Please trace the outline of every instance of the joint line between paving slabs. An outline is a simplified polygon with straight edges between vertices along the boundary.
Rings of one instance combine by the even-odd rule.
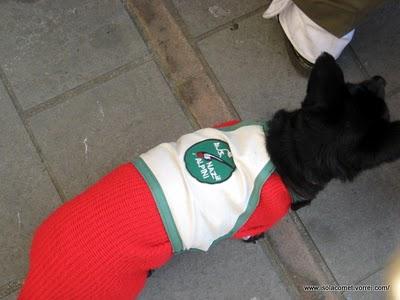
[[[371,77],[369,73],[361,61],[353,47],[350,45],[348,46],[352,57],[356,64],[359,68],[361,71],[363,75],[364,79],[367,79]]]
[[[198,41],[196,37],[192,39],[186,24],[185,23],[179,12],[170,0],[165,0],[167,7],[186,38],[188,43],[192,48],[195,54],[200,61],[203,67],[205,72],[214,84],[217,92],[222,99],[225,105],[228,106],[232,113],[232,119],[240,119],[239,114],[227,95],[222,85],[209,64],[203,55],[201,51],[198,46]],[[266,8],[265,4],[255,10],[222,25],[224,28],[236,20],[240,20],[244,18],[254,14],[260,10]],[[179,101],[184,104],[184,101]],[[191,78],[186,78],[187,80]],[[222,30],[222,28],[219,29]],[[187,109],[187,107],[184,108]]]
[[[169,12],[174,18],[174,20],[177,24],[185,37],[187,42],[191,47],[204,69],[204,71],[214,84],[217,92],[226,106],[228,106],[232,114],[232,119],[240,119],[239,114],[227,95],[222,85],[200,50],[198,46],[196,38],[191,38],[189,30],[181,15],[173,3],[169,0],[164,0],[164,3],[167,8]],[[183,110],[187,113],[197,126],[199,125],[194,116],[190,111],[185,101],[178,98],[182,98],[176,90],[171,84],[168,79],[164,74],[163,70],[160,70],[167,83],[173,91],[177,99],[179,99],[179,104]],[[187,81],[193,79],[200,74],[195,74],[184,79]],[[259,7],[255,10],[245,15],[251,14],[260,9]],[[185,82],[176,82],[177,87]],[[231,21],[224,24],[223,25],[231,24],[233,22]]]
[[[195,129],[198,129],[202,126],[197,122],[196,118],[192,113],[188,107],[181,98],[177,90],[177,86],[182,83],[178,81],[174,84],[170,79],[168,75],[161,66],[162,62],[157,55],[154,55],[154,60],[161,75],[164,81],[167,85],[172,93],[174,97],[177,101],[176,102],[188,120],[191,127]],[[127,12],[130,18],[132,22],[133,22],[140,33],[146,45],[150,52],[153,52],[151,46],[150,46],[142,27],[140,26],[140,22],[136,20],[132,13]],[[121,0],[126,10],[128,11],[127,4],[126,0]],[[194,77],[193,75],[190,77]]]
[[[199,42],[211,36],[212,35],[232,26],[233,24],[238,23],[242,21],[255,15],[260,14],[260,19],[262,16],[262,12],[266,10],[268,8],[269,4],[265,5],[263,5],[254,10],[240,16],[236,17],[233,19],[225,23],[221,24],[216,27],[198,35],[190,38],[194,41]]]
[[[66,199],[65,195],[61,187],[54,175],[42,152],[40,147],[26,119],[23,118],[23,111],[22,107],[18,101],[16,96],[10,83],[5,73],[0,66],[0,79],[2,82],[8,95],[9,96],[26,131],[38,155],[40,160],[43,164],[48,175],[56,190],[60,197],[63,203]]]
[[[130,71],[147,63],[151,62],[153,58],[150,54],[138,61],[137,60],[129,62],[114,69],[98,76],[75,87],[49,99],[44,102],[34,106],[22,112],[22,116],[24,119],[28,119],[39,113],[40,113],[60,104],[65,102],[72,98],[85,92],[96,87]]]
[[[126,9],[139,30],[148,47],[154,54],[155,58],[160,70],[183,110],[190,121],[201,127],[209,127],[221,123],[225,121],[233,116],[237,119],[237,113],[231,102],[227,98],[223,91],[210,77],[210,71],[206,65],[204,65],[199,57],[199,52],[196,46],[190,43],[184,28],[176,21],[177,17],[171,4],[167,1],[157,0],[153,1],[137,0],[122,0]]]
[[[370,272],[365,275],[360,279],[355,282],[354,285],[359,285],[359,284],[375,274],[385,269],[385,266],[382,266],[378,268],[373,271]]]
[[[188,43],[192,48],[195,54],[200,61],[203,67],[205,72],[214,84],[217,92],[226,106],[228,106],[232,113],[232,119],[240,119],[240,116],[236,109],[230,100],[223,87],[216,75],[198,47],[198,43],[201,39],[191,36],[187,26],[178,10],[176,8],[174,4],[169,0],[165,0],[164,2],[171,15],[175,18],[175,21],[178,25],[182,31]],[[261,12],[266,9],[269,5],[262,5],[254,10],[247,13],[221,25],[203,34],[210,33],[208,34],[211,35],[229,26],[233,23],[238,22],[249,17]],[[185,101],[181,100],[182,105],[185,112],[189,108],[185,105]],[[192,113],[190,117],[193,117]],[[187,80],[191,78],[186,78]],[[178,94],[178,98],[180,97]],[[199,35],[201,36],[204,34]]]
[[[305,237],[305,240],[308,245],[317,253],[316,258],[320,259],[321,261],[317,263],[321,266],[323,271],[332,279],[334,284],[338,285],[339,284],[331,269],[329,267],[326,261],[322,255],[318,247],[315,243],[306,227],[301,219],[295,211],[292,211],[290,214],[291,219],[294,221],[299,229],[303,231],[303,237]]]
[[[263,239],[260,240],[259,245],[264,253],[271,259],[271,263],[276,267],[278,271],[277,273],[279,278],[284,284],[285,288],[289,295],[290,295],[295,299],[300,299],[301,297],[300,293],[289,271],[282,262],[274,249],[269,239],[267,234]]]

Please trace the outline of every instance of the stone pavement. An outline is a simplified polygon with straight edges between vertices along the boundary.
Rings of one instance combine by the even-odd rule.
[[[2,43],[0,50],[0,228],[0,299],[15,299],[20,283],[27,269],[27,257],[33,230],[48,213],[95,181],[122,162],[133,159],[140,153],[161,142],[173,140],[196,127],[196,122],[174,88],[161,64],[149,48],[119,0],[68,0],[31,0],[27,1],[1,1],[0,6],[0,35]],[[304,96],[306,80],[296,74],[288,59],[276,21],[262,19],[261,14],[266,5],[265,1],[253,0],[190,1],[174,0],[170,4],[179,16],[178,23],[193,45],[217,88],[232,105],[242,119],[267,119],[279,108],[297,108]],[[350,184],[334,182],[309,207],[302,210],[298,214],[330,273],[338,284],[383,284],[385,262],[400,242],[399,224],[400,209],[399,190],[400,161],[365,173]],[[174,258],[170,264],[153,274],[140,299],[294,299],[285,274],[281,272],[270,248],[236,241],[225,241],[205,254],[187,253]],[[360,80],[376,74],[382,74],[387,81],[387,101],[394,119],[400,117],[399,47],[400,41],[399,3],[391,2],[361,25],[352,44],[339,60],[348,80]],[[384,293],[344,293],[347,299],[384,299]]]

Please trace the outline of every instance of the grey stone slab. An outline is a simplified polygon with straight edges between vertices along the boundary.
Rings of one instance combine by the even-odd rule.
[[[271,118],[274,112],[282,108],[289,109],[298,108],[305,95],[307,80],[299,75],[295,70],[288,57],[281,31],[276,20],[265,20],[259,14],[241,21],[237,30],[224,29],[201,41],[199,46],[203,54],[239,113],[243,119],[260,119]],[[339,62],[343,67],[346,75],[346,79],[358,81],[364,78],[349,53],[345,52]]]
[[[400,9],[400,5],[399,1],[388,1],[384,7],[375,12],[357,29],[353,40],[352,45],[364,66],[371,75],[382,75],[387,81],[387,87],[389,91],[400,87],[400,81],[398,80],[400,73],[400,61],[399,57],[400,53],[400,21],[399,17]]]
[[[196,299],[200,300],[217,299],[237,300],[248,299],[256,300],[265,299],[290,299],[285,287],[277,275],[269,259],[258,245],[244,243],[240,241],[229,240],[221,243],[212,248],[206,253],[188,253],[177,255],[169,264],[153,273],[141,295],[140,300],[160,299],[164,300],[175,299]]]
[[[351,284],[358,281],[372,271],[382,267],[388,257],[400,242],[400,235],[397,229],[400,224],[399,216],[400,212],[400,205],[398,196],[399,190],[397,179],[399,175],[399,162],[369,172],[362,175],[351,184],[344,184],[336,182],[329,185],[325,191],[320,194],[310,207],[306,208],[299,212],[301,218],[336,279],[342,284]]]
[[[390,114],[391,120],[400,120],[400,92],[398,92],[398,93],[386,98],[386,103],[388,107]]]
[[[141,153],[162,142],[173,141],[183,134],[192,131],[190,126],[154,62],[149,62],[131,71],[109,81],[31,118],[31,125],[44,154],[68,198],[72,197],[121,163],[131,160]]]
[[[16,292],[14,293],[9,295],[5,297],[1,298],[1,300],[16,300],[18,296],[18,292]]]
[[[345,81],[348,82],[356,83],[368,79],[364,74],[360,65],[360,64],[355,61],[354,55],[350,49],[351,48],[346,48],[337,60],[337,62],[341,68],[343,72]]]
[[[346,299],[351,300],[383,300],[388,299],[388,292],[380,290],[372,291],[356,291],[348,292],[344,293]],[[387,285],[385,278],[385,270],[380,271],[375,273],[370,276],[361,282],[356,285],[362,288],[369,286],[373,289],[382,287]]]
[[[108,1],[104,0],[71,0],[67,1],[59,0],[53,1],[49,0],[39,1],[0,1],[0,34],[2,45],[0,52],[0,62],[12,85],[19,100],[25,109],[29,108],[74,87],[130,61],[143,58],[147,52],[145,45],[119,0]]]
[[[365,172],[358,177],[351,183],[333,182],[313,201],[312,205],[299,211],[301,218],[338,282],[344,284],[351,284],[360,280],[383,266],[396,247],[400,246],[400,233],[398,229],[400,225],[400,203],[399,199],[400,185],[398,179],[400,175],[400,160]],[[400,94],[386,100],[394,118],[400,116],[400,112],[398,104],[400,100]]]
[[[0,158],[0,229],[0,287],[11,280],[18,280],[23,278],[27,270],[29,248],[33,231],[43,218],[61,202],[31,142],[27,133],[2,85],[0,83]]]
[[[185,22],[191,35],[193,36],[197,36],[227,22],[245,14],[253,11],[270,2],[271,1],[259,0],[250,0],[246,1],[230,0],[215,1],[215,0],[196,1],[172,0],[182,18]]]

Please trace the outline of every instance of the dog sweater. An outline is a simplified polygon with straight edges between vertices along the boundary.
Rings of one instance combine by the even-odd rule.
[[[31,249],[29,271],[19,296],[20,300],[53,300],[94,299],[98,300],[119,299],[136,299],[144,285],[149,270],[159,268],[171,258],[175,250],[156,200],[154,194],[143,174],[130,162],[117,168],[81,194],[63,205],[54,212],[40,225],[34,236]],[[286,214],[290,206],[290,196],[277,173],[272,173],[260,188],[254,210],[232,236],[236,238],[255,235],[264,232]],[[194,151],[203,153],[198,157],[207,160],[206,155],[216,155],[211,151]],[[238,212],[242,212],[244,206],[238,205]],[[222,180],[228,175],[219,172]],[[228,163],[232,162],[224,156]],[[245,212],[249,208],[247,202]],[[232,153],[235,147],[230,147]],[[198,246],[188,244],[188,247]],[[145,162],[146,156],[141,157]],[[235,160],[235,166],[239,165]],[[210,184],[210,187],[218,185]]]
[[[176,142],[162,144],[141,155],[135,164],[146,180],[152,192],[173,247],[174,252],[192,249],[207,251],[215,241],[232,236],[245,222],[257,207],[261,187],[274,170],[266,150],[265,123],[255,123],[244,122],[222,129],[206,128],[184,135]]]

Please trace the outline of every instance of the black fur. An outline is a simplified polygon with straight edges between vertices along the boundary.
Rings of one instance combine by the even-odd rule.
[[[300,109],[289,112],[285,110],[281,110],[276,113],[270,122],[267,138],[267,149],[278,172],[291,192],[296,194],[300,200],[292,204],[292,209],[297,209],[308,204],[325,186],[330,180],[336,178],[344,181],[351,180],[362,171],[396,159],[400,157],[400,121],[390,122],[388,110],[384,100],[384,92],[385,80],[381,77],[375,76],[358,84],[345,83],[342,71],[330,54],[323,53],[317,60],[309,78],[306,97],[302,104]]]

